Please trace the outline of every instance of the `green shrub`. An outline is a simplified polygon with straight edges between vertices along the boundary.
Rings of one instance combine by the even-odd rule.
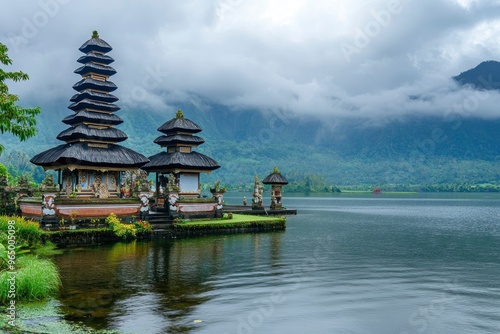
[[[111,228],[116,236],[117,236],[124,239],[130,239],[135,238],[137,233],[136,228],[133,224],[126,224],[122,223],[120,219],[113,213],[111,213],[105,220],[109,228]]]
[[[140,220],[138,221],[134,221],[133,223],[137,233],[137,235],[147,235],[152,234],[153,230],[151,225],[148,222]]]
[[[115,224],[121,223],[121,220],[113,213],[111,213],[107,218],[106,216],[105,222],[108,226],[112,227]]]

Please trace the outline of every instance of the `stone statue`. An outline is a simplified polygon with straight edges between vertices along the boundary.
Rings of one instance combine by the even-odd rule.
[[[177,212],[177,205],[176,203],[179,198],[179,195],[175,193],[173,193],[168,195],[169,210],[175,212]]]
[[[54,196],[52,195],[44,195],[42,201],[42,214],[45,215],[55,215],[55,211]]]
[[[254,181],[254,187],[252,203],[252,209],[262,209],[263,207],[262,202],[262,198],[263,188],[260,184],[260,181],[258,177],[259,176],[255,176]]]

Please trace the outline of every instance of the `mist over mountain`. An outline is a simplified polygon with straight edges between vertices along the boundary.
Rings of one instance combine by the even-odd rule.
[[[328,184],[342,185],[425,184],[462,183],[499,183],[500,176],[500,118],[488,119],[476,117],[471,113],[444,112],[438,116],[421,115],[403,116],[379,123],[355,118],[343,118],[324,115],[297,115],[285,109],[236,109],[199,97],[174,103],[168,108],[158,110],[146,105],[131,109],[127,104],[117,113],[125,121],[117,127],[126,132],[129,138],[122,144],[148,156],[158,153],[162,149],[152,141],[161,134],[156,129],[165,122],[174,117],[177,109],[182,109],[186,117],[199,124],[203,130],[199,135],[207,141],[196,149],[212,157],[223,167],[202,178],[202,183],[221,179],[225,184],[251,184],[254,174],[263,177],[269,173],[276,164],[291,181],[310,175],[320,175]],[[42,113],[38,119],[38,136],[23,143],[7,136],[1,136],[8,150],[22,150],[30,156],[63,143],[55,139],[59,132],[68,127],[60,121],[73,111],[66,108],[70,101],[61,99],[42,106]],[[500,80],[500,62],[488,61],[453,78],[461,85],[482,89],[498,89]]]
[[[461,73],[461,74],[452,78],[462,86],[469,85],[476,89],[495,90],[500,90],[500,62],[491,60],[489,61],[484,61],[474,68]]]

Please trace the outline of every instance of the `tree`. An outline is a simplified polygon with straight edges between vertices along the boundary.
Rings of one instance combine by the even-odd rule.
[[[29,78],[27,74],[20,71],[16,72],[8,72],[0,68],[0,133],[8,132],[19,138],[22,141],[34,136],[36,133],[36,121],[35,117],[40,113],[40,107],[30,108],[23,108],[15,104],[20,100],[18,96],[9,93],[7,84],[4,82],[7,78],[15,82],[28,80]],[[7,54],[8,49],[4,44],[0,43],[0,63],[4,65],[11,65],[12,61]],[[0,156],[4,150],[4,146],[0,144]]]

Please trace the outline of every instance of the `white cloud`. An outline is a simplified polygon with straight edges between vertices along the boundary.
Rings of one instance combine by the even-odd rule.
[[[370,1],[293,1],[235,0],[166,2],[150,1],[134,2],[89,0],[84,3],[66,0],[42,0],[38,2],[9,2],[0,15],[0,40],[10,47],[15,69],[21,69],[30,74],[31,81],[11,86],[23,99],[39,104],[55,101],[68,101],[73,93],[71,86],[80,79],[72,71],[78,67],[79,47],[95,28],[114,48],[112,53],[118,73],[112,80],[120,87],[116,93],[124,107],[149,106],[153,109],[169,108],[178,101],[190,99],[191,94],[233,107],[254,109],[285,108],[296,115],[315,114],[331,117],[362,117],[374,122],[417,113],[441,115],[453,105],[463,103],[473,92],[458,88],[448,79],[488,59],[499,59],[498,16],[500,10],[497,1],[412,0]],[[490,93],[472,113],[485,118],[500,116],[493,106],[500,101],[497,93]],[[353,46],[355,52],[346,58],[345,45]]]

